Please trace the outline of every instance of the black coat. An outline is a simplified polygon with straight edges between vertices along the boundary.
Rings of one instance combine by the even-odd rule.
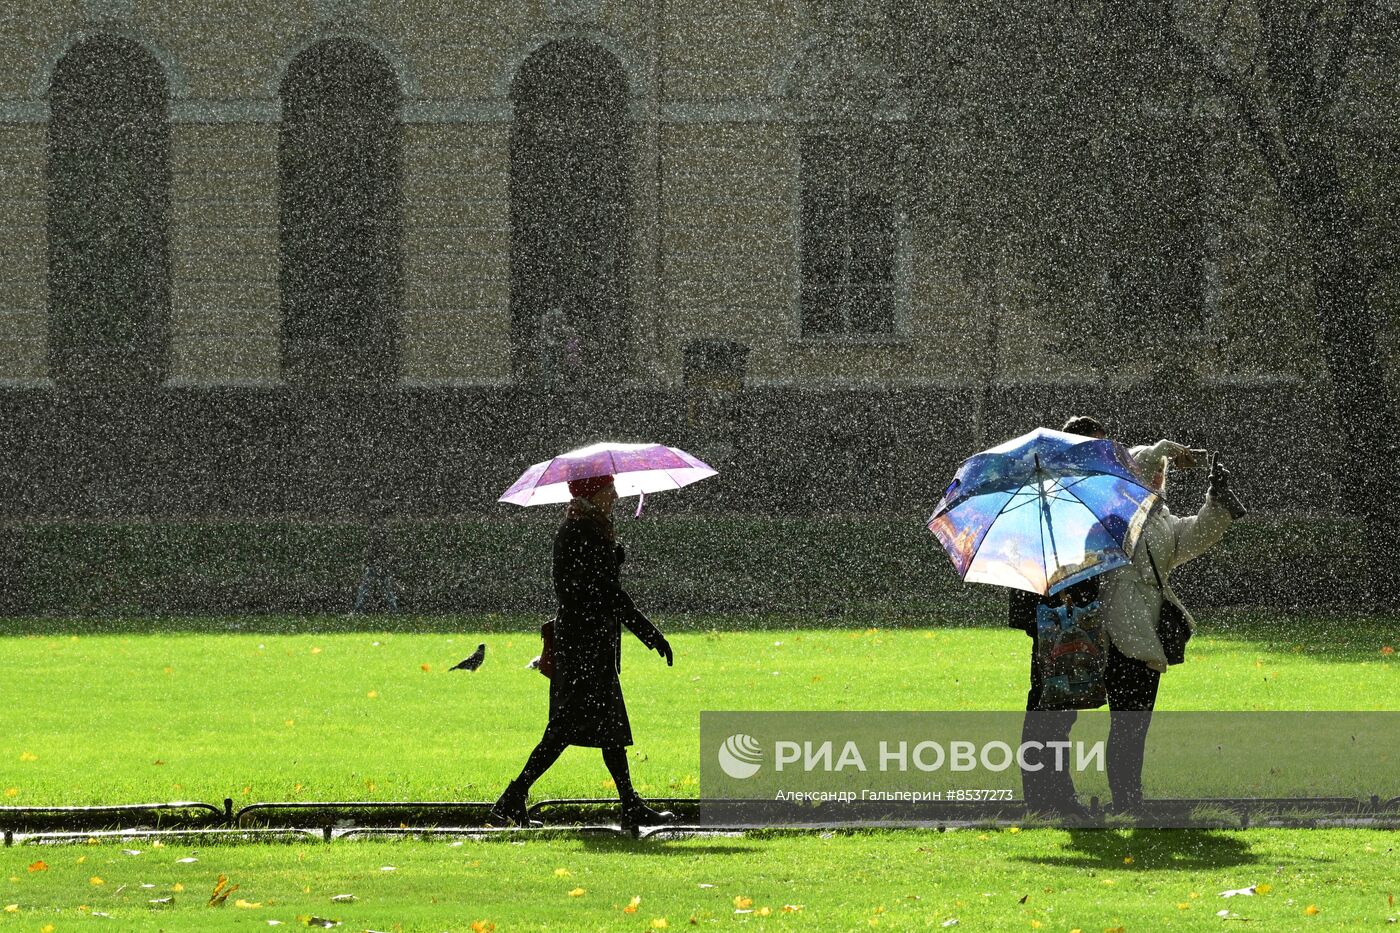
[[[556,534],[553,550],[553,582],[560,609],[554,627],[554,671],[550,685],[550,714],[546,734],[570,744],[597,747],[632,745],[630,726],[620,686],[621,629],[624,625],[650,649],[660,645],[663,635],[637,608],[620,584],[620,568],[626,555],[621,546],[611,541],[603,524],[591,518],[568,518]]]

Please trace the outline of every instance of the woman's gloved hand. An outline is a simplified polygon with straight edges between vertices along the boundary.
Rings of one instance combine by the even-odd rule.
[[[1247,511],[1233,491],[1230,480],[1230,474],[1223,464],[1212,455],[1209,484],[1207,490],[1207,495],[1213,498],[1228,509],[1233,519],[1238,520],[1246,515]]]

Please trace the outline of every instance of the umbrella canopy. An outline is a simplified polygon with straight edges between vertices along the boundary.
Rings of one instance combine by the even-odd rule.
[[[599,443],[565,453],[531,466],[498,500],[523,506],[569,502],[572,496],[568,489],[569,481],[598,476],[612,475],[618,496],[638,495],[679,488],[717,474],[716,470],[682,450],[659,444]]]
[[[960,467],[928,523],[965,581],[989,583],[1047,595],[1127,563],[1143,527],[1159,497],[1138,477],[1129,454],[1121,444],[1047,429],[1038,429],[968,458]]]

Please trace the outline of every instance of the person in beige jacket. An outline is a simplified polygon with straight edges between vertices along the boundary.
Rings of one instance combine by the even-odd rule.
[[[1136,814],[1142,806],[1141,776],[1146,737],[1162,674],[1170,662],[1177,662],[1194,623],[1168,582],[1172,570],[1206,552],[1221,540],[1236,516],[1244,513],[1229,486],[1229,473],[1216,463],[1204,505],[1195,516],[1174,516],[1163,498],[1149,516],[1127,564],[1080,585],[1097,588],[1095,595],[1080,594],[1081,601],[1097,600],[1110,644],[1106,680],[1111,719],[1107,761],[1108,778],[1115,812]],[[1083,820],[1090,815],[1075,799],[1072,778],[1067,772],[1044,769],[1023,772],[1023,786],[1028,807],[1038,812]],[[1190,469],[1199,453],[1168,439],[1131,449],[1130,453],[1146,484],[1163,496],[1169,465]],[[1044,742],[1066,740],[1077,714],[1072,710],[1045,711],[1039,707],[1040,675],[1033,660],[1023,739]],[[1010,624],[1033,634],[1034,605],[1013,595]],[[1066,422],[1064,432],[1105,439],[1108,434],[1096,419],[1079,417]],[[1164,605],[1173,625],[1162,627]],[[1165,646],[1162,635],[1173,636]]]
[[[1172,570],[1202,555],[1221,541],[1233,522],[1233,510],[1226,496],[1229,473],[1217,464],[1203,506],[1195,516],[1175,516],[1163,499],[1148,518],[1128,564],[1104,574],[1100,580],[1101,616],[1113,645],[1127,657],[1137,659],[1159,674],[1166,671],[1169,660],[1157,630],[1165,601],[1179,610],[1188,629],[1194,630],[1194,621],[1169,584]],[[1184,466],[1191,450],[1165,439],[1150,447],[1133,448],[1133,456],[1151,485],[1161,494],[1165,491],[1165,462],[1171,459]]]

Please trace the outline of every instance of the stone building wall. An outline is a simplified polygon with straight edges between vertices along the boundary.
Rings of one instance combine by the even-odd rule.
[[[679,385],[686,342],[710,336],[748,344],[753,382],[804,387],[958,384],[989,377],[1011,382],[1085,379],[1083,359],[1053,352],[1066,336],[1066,306],[1093,311],[1094,289],[1055,292],[1006,255],[988,261],[959,251],[959,229],[937,213],[900,206],[897,326],[875,339],[803,337],[799,329],[801,140],[805,133],[854,124],[907,127],[912,112],[886,53],[895,38],[877,5],[798,2],[682,4],[665,0],[548,0],[520,5],[333,0],[191,3],[90,0],[60,4],[31,1],[0,23],[0,323],[0,379],[9,385],[43,385],[46,366],[45,126],[47,81],[64,50],[82,37],[107,31],[137,39],[165,66],[171,90],[172,160],[170,383],[181,386],[274,385],[281,381],[277,214],[279,82],[292,58],[322,38],[346,36],[368,43],[392,65],[403,95],[403,307],[398,379],[410,386],[492,386],[512,383],[509,306],[511,81],[523,61],[548,40],[576,37],[618,58],[628,82],[631,131],[630,375],[645,386]],[[1201,357],[1212,375],[1311,378],[1312,334],[1276,206],[1255,172],[1227,154],[1210,167],[1247,223],[1213,237],[1215,341]],[[1152,370],[1141,348],[1123,347],[1110,354],[1116,379]],[[956,135],[965,113],[950,104],[942,131]]]

